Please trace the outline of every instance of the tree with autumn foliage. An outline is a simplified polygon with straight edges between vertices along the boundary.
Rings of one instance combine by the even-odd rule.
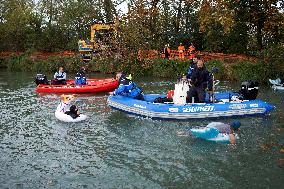
[[[32,1],[34,0],[12,0],[8,1],[0,0],[0,37],[1,41],[0,48],[1,51],[25,51],[30,49],[42,51],[48,51],[77,50],[77,42],[80,37],[90,38],[90,25],[94,21],[108,22],[120,17],[119,39],[121,48],[125,51],[131,51],[136,52],[139,48],[148,49],[162,49],[164,45],[169,43],[173,49],[177,47],[180,42],[187,46],[193,42],[198,50],[214,52],[236,53],[265,56],[265,53],[272,52],[271,48],[279,49],[283,48],[284,38],[284,2],[280,0],[182,0],[175,1],[165,0],[47,0]],[[122,3],[127,3],[126,12],[120,12],[117,7]]]

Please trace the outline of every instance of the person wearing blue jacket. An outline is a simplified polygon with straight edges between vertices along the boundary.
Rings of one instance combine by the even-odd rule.
[[[192,62],[191,62],[187,72],[186,75],[186,79],[190,79],[192,74],[194,70],[195,68],[196,70],[197,65],[197,61],[198,59],[197,58],[193,58]]]
[[[125,74],[121,73],[118,73],[116,77],[116,78],[119,82],[119,86],[118,87],[112,94],[115,95],[120,95],[140,100],[144,100],[144,98],[142,94],[142,90],[138,87],[136,85],[132,80],[131,73],[130,75],[126,77]]]
[[[86,77],[85,74],[85,67],[82,67],[80,71],[76,73],[78,74],[75,75],[75,84],[78,85],[86,85],[87,83]]]

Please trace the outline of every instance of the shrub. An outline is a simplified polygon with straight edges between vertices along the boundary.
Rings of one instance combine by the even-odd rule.
[[[85,63],[80,60],[79,58],[73,57],[50,57],[46,59],[42,59],[36,58],[36,59],[25,56],[27,55],[22,55],[16,56],[18,55],[11,55],[13,56],[3,59],[3,64],[5,64],[7,69],[11,71],[26,71],[47,72],[51,72],[57,71],[58,67],[62,66],[69,72],[75,72],[79,70]]]
[[[211,60],[205,63],[205,64],[208,70],[211,72],[214,67],[218,68],[219,72],[218,70],[218,73],[214,74],[215,79],[217,79],[221,80],[226,78],[225,72],[224,69],[224,61],[218,60]]]
[[[152,75],[158,77],[176,78],[180,77],[187,72],[189,66],[189,62],[188,60],[184,61],[178,60],[169,60],[161,59],[157,59],[153,61],[152,68]]]
[[[240,62],[236,64],[235,63],[232,67],[231,65],[231,72],[230,79],[233,80],[242,80],[240,81],[249,80],[256,80],[263,83],[266,83],[268,79],[273,77],[275,75],[275,71],[274,67],[270,64],[269,64],[262,62],[255,63],[247,62]]]
[[[112,73],[123,71],[126,73],[131,73],[137,75],[134,77],[146,76],[150,76],[177,79],[187,72],[190,62],[189,60],[182,61],[178,59],[176,60],[155,59],[151,60],[138,60],[135,54],[130,54],[125,57],[105,57],[107,58],[98,57],[87,63],[82,61],[81,57],[61,57],[53,56],[46,59],[34,58],[24,54],[20,55],[13,55],[7,58],[0,58],[0,67],[5,67],[12,71],[24,71],[47,72],[54,72],[58,70],[58,67],[63,66],[67,72],[74,73],[78,71],[83,66],[88,66],[88,70],[91,72]],[[214,66],[219,68],[219,72],[215,74],[215,79],[223,79],[240,81],[247,80],[256,80],[260,82],[266,82],[270,78],[274,78],[278,75],[284,73],[282,59],[279,58],[283,56],[282,48],[275,48],[267,50],[265,61],[260,61],[256,63],[245,61],[231,63],[220,60],[211,60],[206,63],[206,67],[210,72]]]

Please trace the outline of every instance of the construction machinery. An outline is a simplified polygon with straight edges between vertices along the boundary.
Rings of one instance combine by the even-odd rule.
[[[91,25],[91,39],[89,40],[84,40],[80,39],[78,42],[79,52],[81,55],[84,61],[88,61],[90,60],[98,54],[101,54],[110,52],[114,51],[117,47],[118,24],[118,23],[118,21],[114,22],[106,23],[96,22]]]

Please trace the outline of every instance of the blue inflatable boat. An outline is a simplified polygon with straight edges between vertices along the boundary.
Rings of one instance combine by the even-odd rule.
[[[144,95],[144,101],[134,99],[122,96],[108,96],[108,105],[115,109],[131,114],[157,119],[184,119],[207,118],[211,118],[226,117],[235,116],[258,115],[263,115],[269,112],[274,109],[274,106],[261,100],[235,100],[231,98],[237,93],[227,92],[225,93],[215,93],[215,99],[216,99],[215,103],[187,103],[183,105],[177,105],[170,102],[166,103],[156,103],[153,101],[159,97],[163,98],[166,95]],[[209,98],[207,95],[207,101]]]

